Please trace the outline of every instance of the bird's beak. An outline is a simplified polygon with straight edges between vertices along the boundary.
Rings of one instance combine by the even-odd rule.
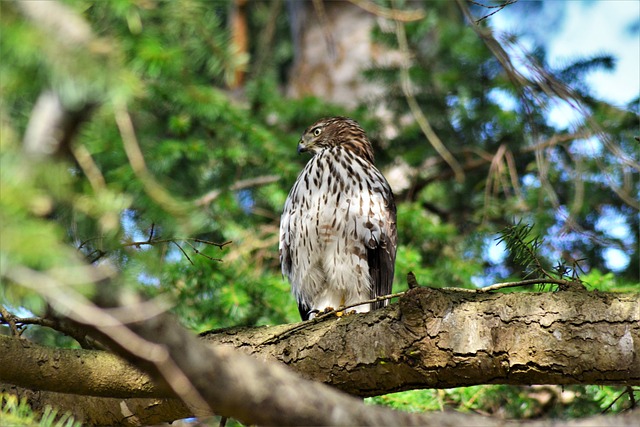
[[[297,153],[300,154],[308,151],[308,148],[305,142],[304,138],[301,138],[298,143],[297,148]]]

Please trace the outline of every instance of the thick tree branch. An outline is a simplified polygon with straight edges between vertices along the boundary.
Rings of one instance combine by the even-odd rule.
[[[188,380],[189,384],[199,396],[196,412],[213,411],[218,414],[235,418],[246,424],[275,425],[411,425],[453,425],[469,421],[468,416],[457,414],[445,423],[417,415],[392,411],[387,408],[366,406],[361,400],[331,389],[322,384],[299,378],[296,374],[279,364],[266,361],[260,362],[227,346],[208,346],[196,337],[185,332],[171,316],[160,316],[128,326],[143,339],[155,344],[162,344],[175,364]],[[163,376],[156,363],[138,356],[105,335],[103,339],[115,348],[117,352],[162,382],[172,380]],[[208,408],[199,406],[201,400],[207,402]],[[177,389],[175,382],[171,388]]]
[[[352,394],[367,396],[414,388],[440,388],[489,383],[516,384],[615,384],[640,385],[640,294],[613,294],[593,292],[522,293],[514,294],[476,294],[420,288],[410,292],[396,304],[372,313],[313,323],[254,328],[234,328],[204,333],[202,338],[208,343],[236,347],[263,360],[274,360],[286,364],[307,378],[327,383]],[[105,352],[61,349],[46,349],[26,342],[1,338],[0,377],[2,381],[36,389],[115,397],[167,397],[169,393],[167,388],[153,389],[146,378]],[[71,371],[76,382],[68,383]],[[100,382],[89,381],[101,375]]]
[[[156,398],[173,396],[170,390],[154,384],[150,378],[112,353],[95,350],[65,349],[40,346],[24,339],[11,338],[0,335],[0,382],[36,390],[62,392],[91,396],[121,398],[152,397]]]
[[[640,294],[613,294],[590,292],[525,293],[486,295],[418,288],[407,293],[399,303],[371,313],[337,318],[315,323],[256,328],[238,328],[209,332],[200,340],[188,334],[163,315],[131,326],[134,332],[154,345],[161,344],[210,408],[192,408],[189,412],[201,414],[219,413],[232,416],[249,423],[328,424],[397,424],[448,425],[472,422],[493,425],[495,420],[459,418],[450,414],[432,414],[427,417],[417,417],[364,406],[361,401],[330,390],[315,382],[303,381],[270,360],[282,361],[307,378],[328,383],[353,394],[371,395],[412,388],[447,387],[483,383],[527,384],[532,383],[574,384],[579,383],[639,385],[640,381]],[[10,338],[1,338],[0,381],[44,389],[100,395],[124,395],[127,383],[141,384],[131,396],[151,396],[148,378],[123,364],[105,370],[118,373],[107,378],[101,360],[114,361],[114,357],[96,351],[47,349]],[[159,378],[154,363],[132,354],[114,342],[109,343],[137,366]],[[120,378],[129,378],[116,386],[87,385],[95,375],[117,383]],[[63,367],[73,367],[75,380],[70,383],[68,374],[56,375]],[[160,384],[155,391],[159,397],[170,395],[169,387]],[[237,347],[262,359],[261,364],[230,347]],[[159,402],[155,410],[161,411],[175,400]],[[177,417],[184,416],[185,406],[178,405]],[[31,372],[31,376],[17,375],[16,372]]]
[[[269,328],[248,330],[234,329],[204,336],[212,342],[230,344],[256,355],[282,361],[306,377],[329,383],[352,394],[367,396],[414,388],[445,388],[477,384],[640,384],[640,294],[611,294],[588,292],[527,293],[486,295],[418,288],[401,298],[400,303],[366,315],[343,318],[315,324],[288,334]]]

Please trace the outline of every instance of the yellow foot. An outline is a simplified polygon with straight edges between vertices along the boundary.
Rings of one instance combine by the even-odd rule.
[[[329,306],[329,307],[324,308],[323,310],[315,314],[317,315],[321,314],[325,314],[333,312],[337,317],[341,317],[355,314],[358,313],[354,310],[350,310],[348,311],[340,309],[342,308],[334,309],[334,308]]]
[[[327,314],[333,312],[338,317],[344,316],[342,311],[337,311],[340,309],[334,309],[333,307],[329,306],[327,308],[326,306],[322,312],[323,314]]]
[[[354,310],[344,310],[340,308],[336,312],[336,316],[339,317],[347,316],[352,315],[358,313]]]

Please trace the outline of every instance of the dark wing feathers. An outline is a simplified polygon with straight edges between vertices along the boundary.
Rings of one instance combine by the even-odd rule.
[[[298,308],[302,321],[305,321],[309,319],[310,315],[311,308],[305,304],[301,301],[298,301]]]
[[[391,293],[394,273],[396,250],[397,246],[396,213],[396,208],[391,190],[389,189],[385,195],[385,199],[388,203],[388,217],[384,227],[380,242],[374,249],[367,248],[367,256],[371,281],[371,298],[386,295]],[[371,304],[371,309],[375,309],[383,307],[387,305],[389,300],[375,302]]]

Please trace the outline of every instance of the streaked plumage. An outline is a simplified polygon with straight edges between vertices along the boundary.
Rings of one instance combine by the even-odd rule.
[[[397,244],[396,225],[396,209],[392,192],[386,180],[374,165],[372,146],[359,124],[349,118],[335,117],[318,121],[305,130],[298,145],[298,152],[309,151],[313,156],[298,177],[286,200],[280,226],[280,257],[283,274],[289,279],[303,320],[328,307],[337,308],[391,293]],[[387,301],[355,307],[356,311],[363,312],[386,305]]]

